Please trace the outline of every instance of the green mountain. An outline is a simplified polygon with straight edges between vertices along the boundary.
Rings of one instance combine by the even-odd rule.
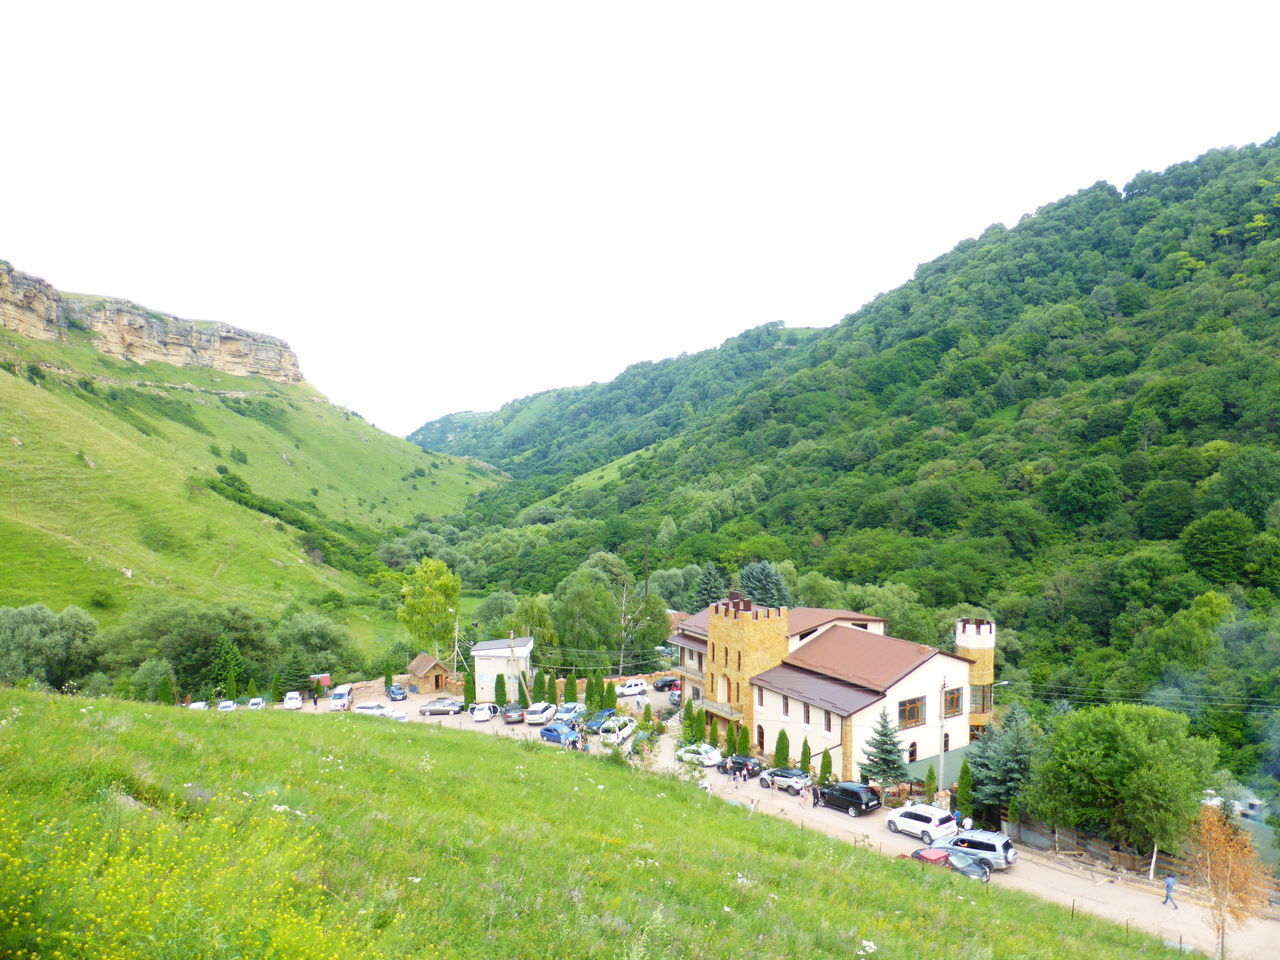
[[[913,279],[830,328],[806,337],[757,376],[726,376],[709,385],[694,372],[717,370],[718,352],[671,362],[669,381],[632,374],[642,385],[628,420],[628,393],[621,379],[613,384],[543,395],[461,426],[451,438],[423,429],[451,452],[478,455],[515,474],[517,481],[481,495],[449,549],[474,560],[471,586],[546,592],[594,550],[613,550],[639,571],[645,551],[671,606],[686,602],[689,565],[713,562],[732,574],[749,560],[778,562],[796,601],[823,606],[853,605],[887,616],[911,639],[944,642],[952,617],[983,609],[1000,622],[1002,674],[1033,704],[1156,696],[1189,712],[1223,743],[1223,760],[1243,776],[1280,762],[1266,724],[1280,697],[1280,655],[1272,641],[1280,576],[1280,137],[1263,144],[1215,150],[1159,173],[1141,173],[1121,191],[1102,182],[1044,207],[1009,230],[997,224],[919,269]],[[709,400],[678,421],[666,394],[704,389]]]
[[[489,468],[425,451],[376,429],[352,412],[334,406],[301,378],[286,344],[219,324],[191,324],[118,301],[62,294],[0,262],[0,565],[0,607],[42,602],[56,609],[75,603],[109,624],[145,595],[174,594],[270,613],[335,591],[342,594],[368,592],[367,575],[377,567],[375,544],[414,519],[450,513],[497,478]],[[171,358],[140,363],[129,356]]]
[[[506,738],[356,716],[291,714],[284,711],[194,713],[160,705],[44,695],[0,688],[0,754],[6,769],[0,810],[0,955],[13,958],[71,956],[87,960],[174,957],[336,960],[347,958],[631,957],[814,957],[878,956],[1164,958],[1177,951],[1143,933],[1012,890],[877,853],[709,798],[688,781],[649,774],[619,762]]]

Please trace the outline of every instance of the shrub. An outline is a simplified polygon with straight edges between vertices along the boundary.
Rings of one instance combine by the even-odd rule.
[[[241,464],[247,464],[249,461],[246,453],[241,449],[234,445],[233,444],[228,452],[229,458]]]

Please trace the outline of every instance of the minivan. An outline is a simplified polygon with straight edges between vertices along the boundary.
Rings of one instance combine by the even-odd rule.
[[[351,684],[344,684],[333,689],[330,699],[330,711],[345,711],[350,709],[351,705]]]
[[[1017,859],[1017,852],[1009,836],[999,833],[982,830],[968,830],[933,842],[932,847],[949,851],[954,850],[964,853],[989,870],[1008,869]]]

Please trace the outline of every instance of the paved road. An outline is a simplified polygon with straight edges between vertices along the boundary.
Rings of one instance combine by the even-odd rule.
[[[1178,888],[1179,909],[1161,905],[1163,887],[1139,878],[1091,869],[1019,846],[1019,860],[1013,868],[992,874],[992,886],[1017,889],[1154,934],[1168,943],[1214,955],[1215,937],[1207,910],[1193,901],[1184,885]],[[735,786],[730,777],[709,768],[702,773],[713,795],[726,801],[752,806],[758,813],[772,815],[843,840],[859,843],[890,857],[906,855],[923,844],[915,838],[888,832],[881,811],[857,819],[832,809],[811,807],[811,800],[760,788],[756,779]],[[468,714],[420,718],[417,707],[435,695],[411,694],[407,702],[394,705],[407,711],[412,722],[428,722],[446,727],[499,736],[537,738],[540,727],[523,723],[507,725],[500,718],[477,724]],[[1280,920],[1261,920],[1228,933],[1228,955],[1249,960],[1277,960],[1280,956]],[[674,759],[674,737],[662,737],[653,763],[656,770],[674,771],[680,766]],[[320,712],[327,712],[327,701],[321,701]],[[650,693],[653,704],[662,695]],[[304,712],[314,711],[308,700]]]

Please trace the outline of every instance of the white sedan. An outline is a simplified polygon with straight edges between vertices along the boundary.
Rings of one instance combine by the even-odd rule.
[[[601,739],[604,744],[615,745],[622,744],[635,730],[638,722],[631,716],[615,716],[606,721],[600,728]]]
[[[548,723],[556,717],[557,709],[555,704],[544,702],[539,702],[531,705],[525,712],[526,724],[535,725]]]
[[[644,680],[636,679],[625,681],[617,690],[617,695],[621,697],[626,696],[634,696],[643,695],[647,689],[647,685]]]
[[[501,712],[501,710],[496,703],[477,703],[472,705],[469,709],[470,714],[475,722],[485,722],[490,720]]]
[[[697,743],[677,750],[675,755],[677,760],[684,762],[696,764],[703,766],[714,766],[720,763],[722,756],[717,748],[705,743]]]
[[[263,698],[259,697],[250,698],[247,708],[251,710],[260,710],[265,708],[265,702]]]
[[[378,702],[371,702],[355,705],[354,710],[356,713],[365,715],[384,716],[387,709],[385,704]]]
[[[218,705],[217,710],[223,712],[228,712],[236,710],[236,703],[232,700],[223,700]]]

